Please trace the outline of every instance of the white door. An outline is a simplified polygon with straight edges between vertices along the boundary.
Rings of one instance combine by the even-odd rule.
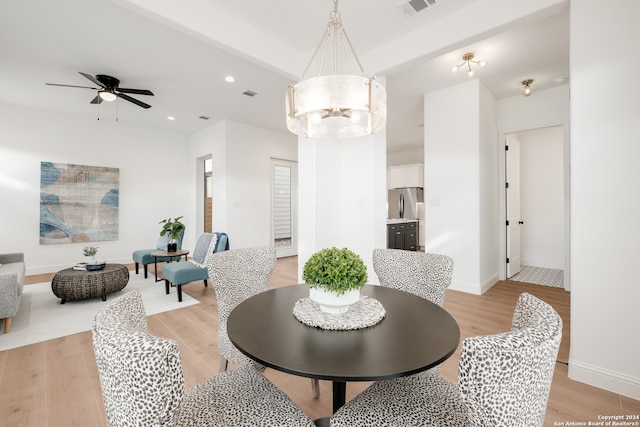
[[[521,257],[521,231],[520,227],[521,223],[520,212],[520,143],[515,136],[507,136],[505,143],[505,171],[506,181],[505,185],[506,213],[506,277],[511,278],[520,271]]]
[[[297,163],[292,161],[272,159],[271,163],[272,187],[271,207],[272,217],[272,242],[276,249],[278,257],[297,256]]]

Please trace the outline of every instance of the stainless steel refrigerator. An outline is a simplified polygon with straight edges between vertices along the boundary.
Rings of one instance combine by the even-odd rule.
[[[393,219],[418,219],[418,209],[417,204],[423,202],[423,188],[417,187],[393,189],[388,190],[388,218]]]

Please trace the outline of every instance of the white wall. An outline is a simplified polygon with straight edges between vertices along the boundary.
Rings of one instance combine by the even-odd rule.
[[[106,120],[92,120],[0,103],[0,188],[2,236],[0,240],[0,252],[25,252],[28,275],[58,271],[82,260],[83,243],[39,245],[40,183],[40,162],[45,161],[119,168],[119,239],[114,241],[94,242],[99,248],[98,257],[110,262],[130,263],[132,250],[155,247],[160,231],[159,221],[165,218],[183,215],[187,229],[184,245],[191,248],[194,243],[194,222],[193,195],[188,170],[188,149],[180,150],[175,147],[187,146],[188,142],[185,136],[174,133],[152,130],[128,125],[124,116],[117,122]]]
[[[565,269],[564,182],[564,168],[563,143],[564,131],[562,127],[549,127],[516,134],[520,142],[520,167],[521,219],[524,223],[521,227],[521,250],[522,264],[532,266],[559,269]]]
[[[408,165],[410,164],[423,163],[424,159],[424,148],[420,148],[418,149],[409,150],[389,151],[387,153],[387,167],[392,166]]]
[[[425,199],[426,234],[425,251],[451,255],[455,263],[451,288],[477,294],[482,293],[497,281],[497,182],[495,108],[495,99],[477,79],[425,95]]]
[[[272,245],[271,178],[270,160],[273,158],[297,161],[297,137],[293,134],[277,132],[228,120],[224,120],[191,136],[192,158],[211,154],[213,161],[213,230],[228,233],[231,248],[241,248]]]
[[[569,201],[570,195],[570,175],[569,154],[570,150],[569,129],[569,85],[565,85],[554,88],[535,92],[529,97],[516,96],[499,100],[497,104],[498,144],[503,150],[505,135],[518,132],[555,126],[563,126],[564,192],[564,203],[565,242],[569,242],[569,230],[571,206]],[[499,279],[505,279],[506,271],[506,243],[500,243],[498,260],[499,264]],[[498,183],[506,182],[504,171],[505,165],[504,155],[501,151],[498,155]],[[498,208],[499,224],[505,224],[506,220],[504,196],[498,198]],[[571,283],[571,273],[570,264],[565,262],[565,289],[569,290]],[[498,242],[506,242],[506,232],[505,227],[498,227]],[[571,252],[571,245],[565,245],[565,252],[564,259],[569,260]]]
[[[569,365],[569,377],[640,400],[640,343],[638,339],[640,288],[636,266],[640,252],[640,194],[638,190],[640,149],[638,138],[640,131],[640,92],[636,80],[640,60],[629,52],[636,52],[640,31],[637,21],[640,14],[640,2],[624,0],[597,1],[585,0],[571,3],[571,148],[572,186],[571,245],[572,249],[571,342]]]

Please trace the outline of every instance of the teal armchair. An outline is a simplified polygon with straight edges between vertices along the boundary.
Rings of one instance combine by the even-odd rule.
[[[139,265],[143,266],[145,280],[148,276],[148,265],[154,263],[154,257],[150,255],[152,252],[161,251],[166,251],[170,238],[169,236],[164,235],[159,238],[156,248],[148,249],[135,250],[132,255],[135,266],[135,273],[138,274],[139,270]],[[157,262],[171,262],[180,260],[180,256],[169,256],[165,257],[157,257]],[[184,232],[183,230],[176,242],[178,250],[182,250],[182,243]]]

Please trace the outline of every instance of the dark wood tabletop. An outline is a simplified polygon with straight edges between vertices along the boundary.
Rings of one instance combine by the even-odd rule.
[[[407,292],[381,286],[367,285],[362,289],[362,294],[377,299],[386,310],[386,317],[374,326],[364,329],[345,331],[331,331],[307,326],[296,319],[292,313],[295,301],[308,296],[308,285],[295,285],[269,290],[245,300],[234,309],[228,318],[227,329],[231,342],[247,356],[268,367],[300,376],[333,381],[333,395],[334,411],[344,404],[346,381],[371,381],[395,378],[421,372],[442,363],[456,350],[460,339],[459,327],[451,315],[436,304]]]

